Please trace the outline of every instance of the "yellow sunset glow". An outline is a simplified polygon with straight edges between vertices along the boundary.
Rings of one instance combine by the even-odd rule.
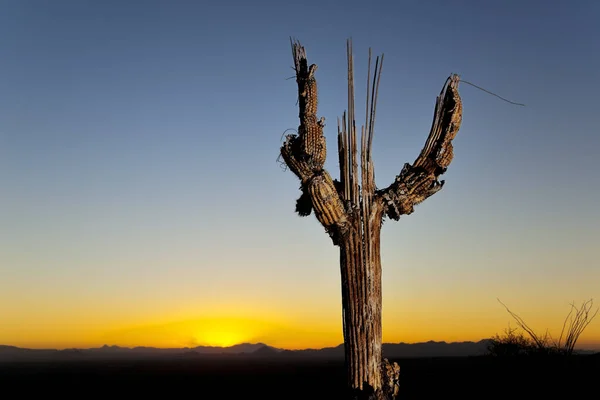
[[[215,329],[217,330],[211,330],[200,333],[196,336],[198,343],[203,345],[214,346],[226,347],[230,346],[247,341],[247,339],[241,333],[233,331],[221,330]]]
[[[323,317],[311,318],[307,315],[295,318],[286,318],[275,315],[249,316],[208,317],[141,322],[135,325],[115,320],[102,324],[81,318],[79,326],[58,317],[45,323],[40,319],[33,327],[13,318],[0,332],[0,342],[23,347],[44,348],[96,347],[106,344],[129,347],[142,346],[173,348],[204,346],[226,347],[242,343],[263,343],[280,348],[295,349],[337,346],[343,342],[341,319],[335,300],[317,309],[313,308],[309,314],[317,315],[322,313]],[[508,325],[510,318],[504,310],[491,303],[487,305],[494,312],[486,314],[472,304],[469,312],[450,314],[444,309],[436,309],[425,304],[410,312],[400,308],[386,314],[383,321],[383,342],[406,342],[479,340],[502,332]],[[538,332],[548,327],[553,335],[559,334],[565,308],[558,302],[549,308],[555,312],[544,314],[543,305],[536,309],[527,309],[521,314]],[[600,335],[600,324],[592,323],[580,338],[579,345],[597,348]]]
[[[213,346],[219,346],[223,347],[230,346],[244,342],[251,341],[255,330],[252,321],[245,321],[238,319],[217,319],[202,323],[194,337],[198,345]]]

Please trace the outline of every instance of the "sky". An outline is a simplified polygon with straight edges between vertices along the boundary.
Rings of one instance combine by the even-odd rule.
[[[462,82],[459,88],[464,108],[462,126],[454,142],[455,158],[444,176],[445,188],[415,208],[415,213],[383,224],[383,342],[459,341],[479,340],[516,326],[498,298],[539,333],[558,335],[571,304],[599,298],[600,181],[595,170],[600,144],[597,122],[600,61],[600,3],[593,1],[328,1],[75,1],[1,0],[0,39],[0,344],[37,348],[97,347],[102,345],[176,347],[262,342],[290,349],[327,347],[342,344],[341,293],[338,251],[313,215],[302,219],[293,212],[300,193],[298,179],[276,162],[285,130],[298,128],[297,91],[289,39],[294,36],[305,46],[309,63],[318,64],[319,115],[326,118],[325,134],[330,155],[336,155],[336,119],[347,109],[346,38],[353,38],[358,115],[362,116],[369,46],[375,55],[385,53],[373,148],[377,187],[383,188],[393,181],[405,162],[414,162],[429,132],[436,97],[450,73],[526,107],[512,105]],[[592,322],[580,338],[579,347],[600,348],[600,318]],[[339,176],[337,157],[331,156],[325,165],[334,177]]]

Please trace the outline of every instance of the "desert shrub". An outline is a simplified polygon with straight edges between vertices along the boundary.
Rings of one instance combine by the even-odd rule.
[[[497,357],[564,355],[566,356],[571,355],[580,336],[598,313],[598,308],[592,315],[593,299],[590,299],[582,304],[579,308],[571,303],[571,309],[564,321],[560,336],[557,340],[553,339],[547,330],[543,336],[538,334],[528,326],[524,320],[516,314],[509,310],[503,303],[498,300],[515,320],[520,329],[516,328],[507,328],[503,335],[496,335],[490,339],[487,349],[489,355]]]
[[[523,332],[519,332],[517,328],[509,328],[506,328],[503,335],[497,334],[490,339],[487,349],[489,355],[498,357],[517,356],[524,356],[529,355],[535,352],[536,346],[532,339],[526,336]]]

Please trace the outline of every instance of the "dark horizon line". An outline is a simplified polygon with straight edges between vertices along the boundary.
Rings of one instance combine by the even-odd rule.
[[[172,350],[192,350],[201,348],[204,349],[230,349],[243,346],[265,346],[275,350],[284,351],[316,351],[339,348],[344,346],[343,342],[335,346],[312,347],[293,349],[289,349],[282,347],[276,347],[260,341],[258,342],[243,342],[228,346],[196,345],[177,347],[143,346],[145,345],[132,346],[110,345],[106,343],[97,347],[66,347],[62,348],[42,347],[21,347],[13,345],[4,344],[0,344],[0,350],[8,348],[24,350],[44,350],[48,351],[52,350],[56,351],[71,350],[86,350],[109,349],[126,349],[130,350],[139,349]],[[479,340],[451,341],[452,342],[431,340],[420,342],[383,342],[382,345],[405,345],[410,346],[432,344],[444,344],[448,345],[459,344],[475,344],[491,340],[493,338],[484,338]],[[600,342],[596,342],[586,345],[576,347],[580,350],[593,350],[600,351]]]
[[[228,346],[196,345],[191,346],[173,347],[146,346],[142,345],[136,346],[127,346],[103,344],[103,345],[96,347],[68,347],[60,348],[42,347],[38,348],[26,347],[22,347],[6,344],[0,344],[0,348],[13,348],[25,350],[86,350],[108,348],[131,349],[140,349],[138,348],[171,350],[182,349],[209,348],[214,349],[230,349],[235,347],[247,345],[254,346],[265,346],[280,350],[296,351],[311,350],[320,350],[337,348],[343,346],[343,342],[335,346],[313,347],[294,349],[289,349],[282,347],[273,346],[260,341],[258,342],[243,342]],[[396,342],[383,342],[382,345],[408,345],[431,344],[453,344],[474,343],[478,343],[492,339],[490,338],[485,338],[475,341],[471,340],[447,342],[448,341],[438,341],[432,340],[421,342]]]

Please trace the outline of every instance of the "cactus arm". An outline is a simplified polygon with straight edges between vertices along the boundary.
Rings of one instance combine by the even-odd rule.
[[[462,119],[462,104],[458,89],[459,79],[458,75],[453,74],[447,80],[440,94],[437,98],[432,126],[426,142],[420,154],[412,165],[406,163],[393,183],[385,189],[376,192],[376,200],[390,219],[397,220],[403,215],[411,214],[414,210],[414,206],[420,203],[440,190],[445,182],[437,180],[446,170],[453,158],[453,150],[452,141],[455,137],[460,127]]]
[[[316,217],[332,238],[334,244],[338,244],[340,237],[346,226],[346,215],[342,201],[335,183],[328,172],[323,168],[326,158],[326,140],[323,133],[324,117],[317,118],[318,95],[315,74],[318,67],[314,64],[308,66],[305,50],[298,41],[293,41],[292,46],[298,90],[299,115],[300,123],[297,134],[288,134],[280,150],[283,160],[290,169],[300,179],[302,194],[296,203],[296,212],[301,216],[308,216],[313,210]]]

